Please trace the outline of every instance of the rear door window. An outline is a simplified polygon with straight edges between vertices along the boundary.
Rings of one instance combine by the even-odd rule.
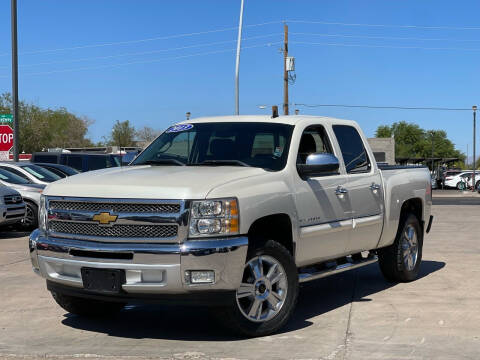
[[[333,129],[341,150],[347,173],[352,174],[369,172],[371,168],[371,164],[362,140],[358,132],[354,127],[346,125],[334,125]]]

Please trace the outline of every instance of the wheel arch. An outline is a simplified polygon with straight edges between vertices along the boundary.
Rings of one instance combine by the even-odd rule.
[[[284,246],[294,258],[295,254],[295,247],[293,237],[293,232],[292,221],[289,215],[285,213],[276,213],[256,219],[251,225],[248,231],[249,245],[249,249],[254,249],[264,244],[268,240],[273,240]]]
[[[409,215],[407,214],[412,214],[416,216],[420,224],[423,235],[423,232],[425,223],[424,216],[424,206],[423,202],[421,198],[411,198],[403,202],[400,212],[400,216],[399,227],[403,225],[403,220]]]

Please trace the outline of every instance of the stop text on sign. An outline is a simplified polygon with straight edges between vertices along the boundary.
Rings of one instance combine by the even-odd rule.
[[[12,132],[11,134],[2,133],[4,134],[0,134],[0,143],[5,144],[13,143],[13,136]]]
[[[13,147],[14,135],[13,131],[11,127],[7,125],[0,125],[0,151],[8,151]]]

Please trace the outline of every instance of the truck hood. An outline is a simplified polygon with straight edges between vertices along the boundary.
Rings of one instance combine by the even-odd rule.
[[[132,166],[104,169],[80,174],[62,179],[48,185],[44,192],[45,195],[50,196],[90,197],[109,198],[177,199],[201,199],[207,197],[208,193],[216,187],[232,181],[255,176],[261,176],[268,173],[264,169],[257,168],[230,166],[147,166]]]

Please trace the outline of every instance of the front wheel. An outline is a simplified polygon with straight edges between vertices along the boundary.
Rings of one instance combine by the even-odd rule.
[[[298,272],[294,261],[287,249],[278,243],[270,240],[263,246],[251,252],[248,257],[245,266],[241,286],[237,289],[234,303],[221,311],[223,321],[231,328],[238,333],[245,336],[264,336],[274,333],[285,325],[294,311],[298,296]]]
[[[380,269],[386,279],[392,282],[410,282],[417,278],[420,268],[422,258],[423,234],[417,217],[411,213],[402,218],[395,240],[393,244],[378,251]]]
[[[20,225],[21,228],[25,230],[32,230],[37,228],[38,226],[38,206],[35,204],[27,201],[25,202],[26,208],[26,212],[25,216]]]

